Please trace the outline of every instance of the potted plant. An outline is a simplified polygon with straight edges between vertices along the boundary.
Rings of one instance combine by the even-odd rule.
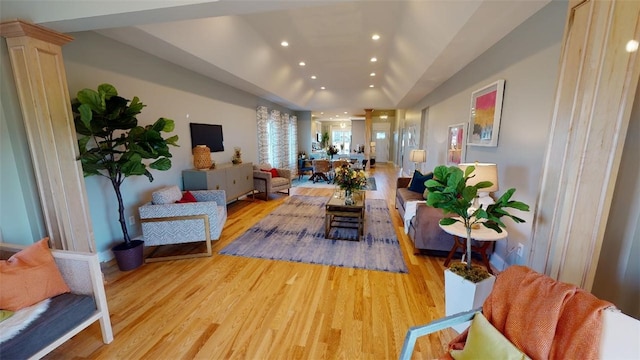
[[[151,183],[153,177],[147,168],[164,171],[171,168],[171,155],[167,145],[177,146],[178,135],[164,139],[160,133],[174,131],[174,120],[159,118],[154,124],[143,127],[138,126],[136,117],[145,105],[139,101],[138,97],[134,97],[131,101],[118,96],[117,90],[111,84],[100,84],[97,91],[90,89],[80,90],[72,103],[75,127],[78,134],[82,135],[78,140],[80,154],[78,158],[81,163],[85,177],[96,175],[104,176],[109,180],[114,190],[118,203],[119,222],[123,233],[123,242],[112,248],[120,270],[125,271],[139,267],[143,261],[143,240],[131,240],[125,222],[121,185],[128,176],[145,175]],[[146,158],[155,160],[149,163],[145,162]]]
[[[447,308],[456,310],[447,311],[447,315],[479,307],[484,301],[492,289],[495,278],[482,267],[472,265],[471,233],[473,228],[483,226],[500,233],[505,226],[501,219],[504,215],[519,223],[525,222],[524,220],[507,212],[508,207],[522,211],[529,211],[529,206],[522,202],[510,200],[516,189],[510,188],[493,204],[488,205],[485,210],[482,204],[476,208],[473,204],[480,189],[491,187],[493,183],[484,180],[472,185],[466,182],[472,177],[476,166],[468,166],[464,172],[456,166],[447,167],[441,165],[434,169],[433,178],[424,182],[428,192],[427,199],[427,205],[442,209],[445,215],[455,213],[456,217],[445,217],[439,221],[441,225],[451,225],[459,221],[466,229],[466,249],[465,253],[466,264],[453,264],[445,273],[445,297]],[[461,291],[474,291],[473,295],[461,295]],[[457,285],[454,289],[449,285],[453,282]],[[459,327],[455,329],[460,331],[465,327]]]

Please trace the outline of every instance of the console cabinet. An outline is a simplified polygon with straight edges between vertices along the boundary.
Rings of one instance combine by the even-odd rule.
[[[237,199],[242,196],[253,192],[254,188],[253,183],[253,167],[252,163],[244,163],[236,165],[230,163],[217,165],[216,169],[208,170],[186,170],[182,171],[184,190],[225,190],[227,203]]]

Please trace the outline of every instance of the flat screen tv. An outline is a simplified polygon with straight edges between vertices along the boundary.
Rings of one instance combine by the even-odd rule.
[[[192,147],[199,145],[207,145],[210,149],[211,152],[220,152],[224,151],[223,138],[222,125],[208,124],[190,123]]]

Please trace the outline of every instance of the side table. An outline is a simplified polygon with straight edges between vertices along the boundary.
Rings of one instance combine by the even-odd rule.
[[[480,254],[489,273],[493,274],[486,251],[493,242],[508,238],[508,232],[504,229],[499,233],[480,224],[479,228],[471,230],[471,239],[482,242],[481,246],[472,246],[472,250]],[[466,252],[466,229],[461,222],[457,222],[450,225],[439,225],[446,232],[454,236],[454,244],[445,261],[443,266],[447,267],[458,249],[460,249],[464,252]],[[471,261],[471,259],[467,259],[467,261]]]

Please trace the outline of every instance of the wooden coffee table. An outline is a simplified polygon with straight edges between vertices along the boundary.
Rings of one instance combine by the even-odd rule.
[[[325,238],[330,239],[348,240],[350,239],[334,238],[329,237],[330,230],[333,228],[348,228],[357,229],[358,233],[357,241],[364,236],[365,196],[365,192],[362,191],[354,195],[355,205],[344,205],[344,198],[337,198],[332,196],[326,204],[325,209]]]

